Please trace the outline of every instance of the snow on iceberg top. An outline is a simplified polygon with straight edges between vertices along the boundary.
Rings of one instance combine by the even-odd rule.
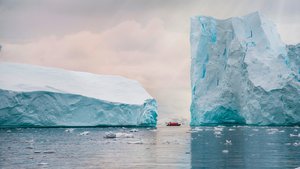
[[[75,94],[111,102],[131,104],[143,104],[145,100],[152,98],[137,81],[128,79],[120,76],[104,75],[100,75],[84,72],[70,71],[62,69],[30,65],[11,63],[0,63],[0,89],[6,90],[27,92],[38,91],[45,91],[61,93]]]

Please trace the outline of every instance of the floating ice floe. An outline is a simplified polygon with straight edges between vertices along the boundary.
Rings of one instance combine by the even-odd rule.
[[[194,133],[199,131],[203,131],[205,129],[198,127],[194,127],[196,128],[193,128],[186,132],[187,133]]]
[[[82,135],[87,135],[91,132],[87,131],[85,131],[81,133],[78,135],[84,136]]]
[[[219,131],[215,131],[214,134],[217,136],[223,134]]]
[[[214,127],[214,131],[223,131],[223,128],[221,127]]]
[[[293,143],[293,146],[300,146],[300,141]]]
[[[143,141],[141,140],[135,140],[137,141],[132,141],[126,142],[129,144],[143,144]]]
[[[229,150],[222,150],[222,153],[229,153]]]
[[[295,135],[294,134],[290,134],[290,137],[300,137],[300,133]]]
[[[214,133],[217,137],[218,136],[222,134],[221,132],[223,131],[223,128],[219,127],[214,127]]]
[[[134,138],[134,135],[133,134],[125,133],[116,133],[116,137],[119,138]]]
[[[116,134],[112,132],[106,132],[104,138],[116,138]]]
[[[125,133],[120,133],[122,132],[116,133],[110,132],[106,132],[104,138],[134,138],[134,135],[133,134]]]
[[[199,127],[196,127],[192,130],[197,131],[203,131],[203,129]]]

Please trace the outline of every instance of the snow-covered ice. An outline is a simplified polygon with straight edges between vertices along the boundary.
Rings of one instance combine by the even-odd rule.
[[[157,110],[157,106],[156,102],[137,81],[118,76],[104,75],[98,75],[89,73],[63,70],[62,69],[11,63],[0,63],[0,126],[156,126]]]
[[[211,17],[197,16],[191,18],[191,32],[190,36],[192,61],[191,68],[192,101],[191,108],[191,125],[197,125],[213,123],[235,123],[259,125],[291,125],[300,123],[300,44],[287,46],[282,42],[274,24],[260,13],[256,12],[242,17],[235,17],[224,20],[215,19]]]

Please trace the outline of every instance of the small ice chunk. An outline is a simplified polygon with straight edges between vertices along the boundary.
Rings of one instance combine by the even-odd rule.
[[[276,134],[274,133],[279,132],[279,130],[275,128],[269,128],[271,129],[267,129],[268,134]]]
[[[131,129],[130,132],[138,132],[140,130],[136,129]]]
[[[84,136],[82,135],[87,135],[91,132],[87,131],[85,131],[81,133],[78,135]]]
[[[227,129],[230,131],[235,131],[235,129],[231,128]]]
[[[33,143],[35,141],[33,140],[26,140],[25,143]]]
[[[221,135],[222,134],[221,131],[215,131],[214,134],[217,135]]]
[[[38,165],[48,165],[48,163],[43,162],[39,162],[41,163],[38,163]]]
[[[199,127],[195,127],[195,128],[191,130],[193,131],[203,131],[203,129]]]
[[[134,138],[134,135],[133,134],[125,133],[120,133],[122,132],[116,133],[110,132],[106,132],[104,138]]]
[[[126,142],[129,144],[143,144],[143,141],[141,140],[138,140],[134,141]]]
[[[116,133],[116,137],[119,138],[134,138],[134,135],[133,134],[125,133]]]
[[[223,131],[223,128],[222,127],[214,127],[214,131],[221,131],[219,132]]]
[[[71,133],[75,130],[72,128],[70,129],[66,129],[65,132]]]
[[[229,150],[222,150],[222,153],[229,153]]]
[[[110,138],[108,139],[115,138],[116,138],[116,134],[112,132],[106,132],[104,138]]]
[[[290,137],[300,137],[300,133],[295,135],[294,134],[290,134]]]
[[[230,140],[226,140],[225,143],[225,145],[232,145],[232,141]]]
[[[293,146],[300,146],[300,141],[298,142],[293,143]]]
[[[11,130],[7,130],[7,133],[11,133]]]

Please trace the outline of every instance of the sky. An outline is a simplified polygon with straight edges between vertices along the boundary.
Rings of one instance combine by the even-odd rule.
[[[2,48],[0,54],[0,62],[14,62],[55,67],[78,71],[83,71],[100,74],[108,74],[119,75],[138,80],[143,86],[158,102],[160,119],[181,118],[190,118],[189,108],[191,100],[190,81],[190,47],[189,43],[190,17],[197,15],[211,16],[220,19],[224,19],[235,16],[241,16],[252,12],[259,11],[275,23],[283,41],[288,44],[297,44],[300,40],[300,0],[294,0],[182,0],[0,0],[0,44]]]

